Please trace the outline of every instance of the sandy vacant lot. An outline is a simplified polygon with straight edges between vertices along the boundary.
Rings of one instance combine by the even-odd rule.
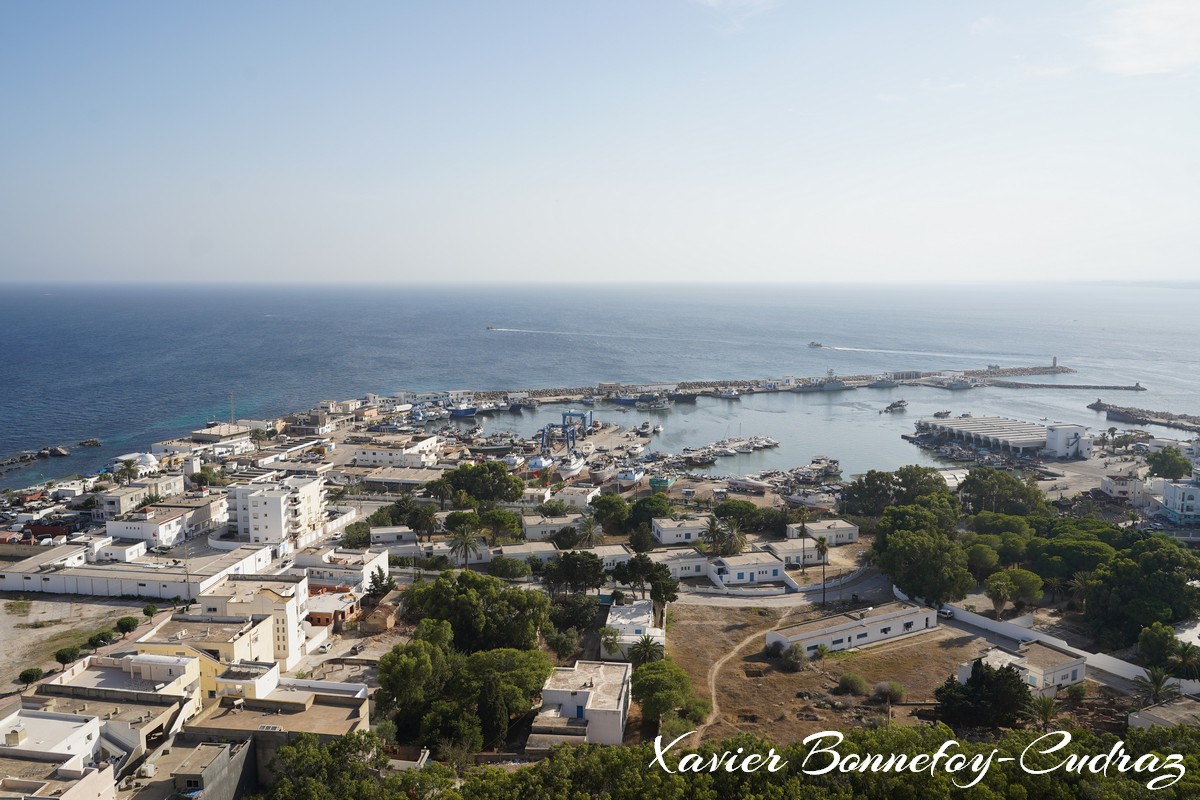
[[[48,672],[60,668],[52,654],[62,647],[84,643],[95,630],[114,626],[117,618],[124,616],[135,616],[144,621],[142,610],[147,602],[127,601],[110,598],[89,598],[74,596],[6,593],[0,596],[0,640],[4,645],[0,650],[0,694],[21,688],[16,676],[27,667],[39,666]],[[161,608],[167,603],[159,602]]]
[[[696,694],[708,697],[708,673],[713,664],[742,642],[742,646],[723,665],[714,680],[720,714],[704,732],[704,738],[721,738],[740,733],[768,735],[777,742],[788,743],[831,726],[844,728],[865,724],[887,712],[885,708],[855,697],[833,694],[842,673],[857,672],[870,684],[894,679],[904,685],[909,701],[932,700],[933,690],[954,673],[960,663],[974,658],[988,646],[984,640],[946,627],[860,650],[835,654],[796,673],[784,672],[762,652],[765,631],[780,624],[780,610],[673,605],[673,623],[668,634],[670,655],[691,674]],[[791,613],[784,622],[789,625],[822,615],[815,609],[807,608]],[[910,707],[896,707],[893,716],[901,724],[916,722]]]

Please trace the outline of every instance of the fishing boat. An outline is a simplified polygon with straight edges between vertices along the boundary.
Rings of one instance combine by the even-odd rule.
[[[644,451],[644,447],[640,443],[636,443],[631,445],[627,448],[627,453],[632,456],[640,456]]]
[[[872,381],[867,384],[867,388],[895,388],[899,386],[898,382],[888,377],[880,375],[875,377]]]
[[[728,399],[733,400],[740,399],[741,393],[734,387],[728,387],[717,392],[714,396],[721,399]]]
[[[478,406],[463,404],[450,407],[449,412],[449,417],[475,417],[478,411]]]
[[[943,419],[950,417],[952,411],[948,410],[940,410],[933,414],[934,418]]]
[[[664,429],[662,425],[660,424],[656,424],[653,428],[653,432],[656,433],[662,433]]]
[[[647,420],[635,429],[635,432],[643,436],[650,436],[653,430],[652,423]]]
[[[686,458],[687,463],[692,466],[708,466],[716,463],[717,457],[712,452],[706,451],[699,451],[689,454]]]
[[[597,484],[603,483],[611,479],[617,473],[617,468],[615,464],[609,461],[605,461],[591,465],[588,470],[588,475],[591,480]]]
[[[906,410],[908,403],[903,399],[892,402],[879,413],[887,413],[902,412]]]
[[[641,484],[645,477],[645,471],[641,467],[634,465],[627,465],[617,472],[616,479],[618,487],[622,490],[635,488]]]
[[[655,475],[650,478],[649,483],[650,487],[654,492],[667,491],[677,482],[677,476],[673,473],[664,473],[666,474]]]
[[[695,403],[699,394],[694,392],[668,392],[667,397],[671,401],[676,402]]]
[[[528,469],[535,472],[551,468],[555,462],[554,458],[545,452],[532,458],[528,462]]]
[[[673,405],[673,401],[665,398],[657,398],[653,400],[638,400],[635,404],[636,408],[643,410],[669,410]]]
[[[616,394],[609,397],[610,401],[618,405],[633,406],[638,402],[639,398],[635,396],[624,394]]]
[[[577,452],[573,452],[561,462],[557,468],[558,475],[564,480],[574,477],[581,473],[586,465],[586,461],[584,457]]]
[[[526,461],[525,456],[519,453],[513,452],[504,457],[502,460],[510,470],[515,470],[520,468]]]
[[[810,341],[808,345],[811,348],[818,349],[826,347],[820,342],[815,341]]]

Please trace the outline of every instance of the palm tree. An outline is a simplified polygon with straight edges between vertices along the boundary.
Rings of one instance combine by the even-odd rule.
[[[117,471],[116,476],[118,480],[126,483],[130,483],[138,477],[138,466],[136,461],[131,459],[127,459],[121,462],[121,466]]]
[[[454,487],[444,478],[439,478],[426,484],[425,488],[429,495],[439,500],[440,506],[440,510],[445,510],[446,501],[452,497],[454,493]]]
[[[1031,719],[1040,725],[1043,731],[1047,731],[1059,714],[1059,705],[1053,697],[1040,695],[1036,695],[1030,701],[1026,714]]]
[[[724,550],[723,555],[735,555],[741,552],[745,548],[747,540],[745,532],[741,530],[740,525],[736,518],[731,517],[724,522],[725,533]]]
[[[270,439],[270,437],[264,429],[256,428],[251,431],[250,438],[255,444],[257,450],[261,450],[261,443]]]
[[[449,552],[451,556],[457,558],[465,567],[470,556],[477,555],[481,552],[483,548],[479,541],[479,531],[475,530],[468,526],[463,526],[453,531],[449,540]]]
[[[811,657],[813,661],[821,661],[830,653],[830,649],[827,645],[821,644],[816,647]]]
[[[826,576],[827,556],[829,549],[827,537],[821,536],[816,538],[816,550],[821,561],[822,575],[822,606],[826,605]]]
[[[582,520],[576,530],[577,534],[576,546],[584,548],[590,548],[596,546],[600,541],[603,535],[603,531],[596,522],[593,516],[589,515]]]
[[[1071,595],[1071,599],[1080,602],[1081,610],[1086,606],[1087,593],[1093,576],[1093,572],[1083,571],[1077,571],[1067,583],[1067,589]]]
[[[720,520],[715,515],[710,515],[705,528],[701,533],[701,539],[708,549],[710,554],[717,554],[723,551],[725,540],[725,530]]]
[[[414,526],[418,532],[426,535],[428,541],[432,541],[432,535],[436,532],[438,525],[437,510],[432,504],[424,504],[417,508],[413,518]]]
[[[1118,429],[1114,426],[1109,428],[1108,429],[1108,440],[1110,444],[1110,454],[1115,454],[1115,446]]]
[[[1200,647],[1194,644],[1181,641],[1169,659],[1169,665],[1174,676],[1179,678],[1193,680],[1200,678]]]
[[[664,645],[646,633],[630,647],[628,653],[631,661],[635,668],[644,664],[664,659],[665,654]]]
[[[1052,603],[1056,601],[1060,593],[1064,590],[1066,583],[1062,578],[1055,576],[1051,576],[1044,579],[1043,583],[1045,590],[1050,593]]]
[[[620,649],[620,642],[619,644],[620,632],[615,628],[607,626],[600,630],[600,637],[601,645],[605,654],[612,656],[618,653]]]
[[[1180,690],[1178,682],[1171,684],[1172,676],[1166,669],[1159,667],[1151,667],[1146,670],[1146,675],[1136,677],[1133,682],[1136,689],[1138,698],[1148,705],[1153,705],[1173,699],[1180,695]]]

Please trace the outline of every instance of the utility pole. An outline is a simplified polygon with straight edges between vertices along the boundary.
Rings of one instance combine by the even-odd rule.
[[[229,421],[230,425],[235,424],[235,395],[233,391],[229,392],[230,412],[230,417]]]

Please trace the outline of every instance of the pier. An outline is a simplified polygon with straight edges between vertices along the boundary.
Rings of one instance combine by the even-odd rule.
[[[1174,413],[1165,411],[1157,411],[1128,407],[1123,407],[1106,403],[1098,399],[1095,403],[1088,404],[1087,408],[1098,411],[1106,411],[1106,418],[1112,421],[1130,424],[1151,424],[1178,429],[1194,433],[1200,432],[1200,416]]]
[[[1107,391],[1147,391],[1147,389],[1139,383],[1132,385],[1101,385],[1079,384],[1039,383],[998,380],[989,380],[988,385],[1006,388],[1014,388],[1025,389],[1029,388],[1044,389],[1073,389]]]

